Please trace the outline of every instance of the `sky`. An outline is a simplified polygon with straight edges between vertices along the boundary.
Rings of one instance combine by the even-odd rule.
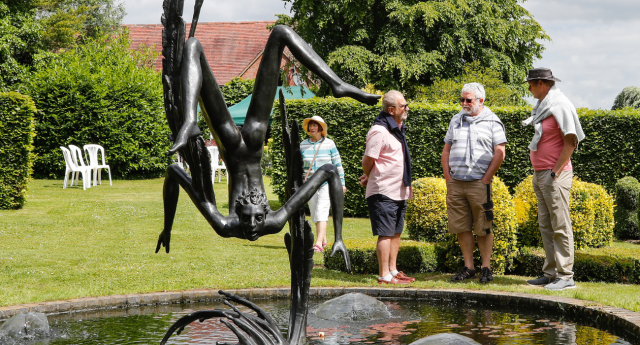
[[[542,26],[553,41],[543,43],[546,47],[542,59],[534,61],[534,67],[549,67],[556,77],[562,80],[557,85],[577,107],[585,107],[593,109],[610,109],[616,96],[625,86],[640,86],[640,69],[637,62],[640,58],[640,0],[529,0],[522,4]],[[230,21],[275,20],[275,14],[290,12],[282,0],[204,0],[200,16],[199,22]],[[124,24],[159,24],[162,11],[162,0],[124,0],[127,13]],[[185,0],[185,10],[184,17],[189,22],[193,12],[194,0]]]

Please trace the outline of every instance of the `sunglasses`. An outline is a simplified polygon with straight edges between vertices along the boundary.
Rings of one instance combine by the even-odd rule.
[[[473,102],[473,101],[479,99],[477,98],[471,99],[465,98],[461,98],[459,99],[461,103],[465,103],[465,102],[469,104]]]

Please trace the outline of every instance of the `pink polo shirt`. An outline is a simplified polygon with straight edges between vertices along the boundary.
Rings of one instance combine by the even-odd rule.
[[[530,151],[530,159],[535,171],[548,170],[553,169],[559,157],[564,146],[563,135],[558,123],[554,116],[549,116],[542,121],[542,135],[540,140],[537,145],[537,151]],[[570,159],[569,161],[562,170],[565,171],[572,170],[572,164]]]
[[[404,164],[404,159],[402,145],[385,127],[378,125],[372,126],[367,135],[365,152],[364,155],[374,159],[374,165],[369,175],[366,191],[366,198],[372,195],[381,194],[393,200],[406,200],[412,198],[412,191],[411,186],[405,186],[403,182]]]

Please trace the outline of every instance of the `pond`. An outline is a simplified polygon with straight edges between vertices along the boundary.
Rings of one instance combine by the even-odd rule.
[[[388,319],[365,322],[324,321],[315,316],[315,309],[325,300],[311,300],[307,331],[309,343],[315,345],[352,344],[377,344],[382,345],[407,344],[430,335],[449,332],[466,336],[482,344],[567,344],[587,345],[632,344],[616,336],[581,323],[547,315],[539,315],[534,312],[512,311],[486,308],[473,305],[427,300],[382,300],[392,315]],[[49,316],[51,334],[50,338],[26,340],[14,344],[41,345],[71,345],[158,344],[172,323],[184,315],[198,310],[228,308],[221,303],[213,302],[123,309],[101,310]],[[203,323],[194,322],[180,335],[171,337],[168,344],[214,344],[218,341],[237,342],[236,336],[217,320],[208,320]],[[280,326],[286,337],[289,308],[289,300],[256,300],[257,304],[269,312]]]

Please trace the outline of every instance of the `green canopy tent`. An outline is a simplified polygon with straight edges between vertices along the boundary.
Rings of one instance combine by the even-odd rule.
[[[250,95],[244,99],[240,102],[234,105],[229,108],[230,113],[236,125],[244,125],[245,120],[247,113],[252,97],[252,95]],[[283,91],[285,99],[307,99],[311,98],[315,96],[307,87],[303,86],[292,86],[290,87],[285,87]],[[275,99],[277,100],[279,96],[279,91],[284,87],[278,87]],[[271,114],[273,114],[273,108]],[[270,123],[272,121],[270,118]]]

